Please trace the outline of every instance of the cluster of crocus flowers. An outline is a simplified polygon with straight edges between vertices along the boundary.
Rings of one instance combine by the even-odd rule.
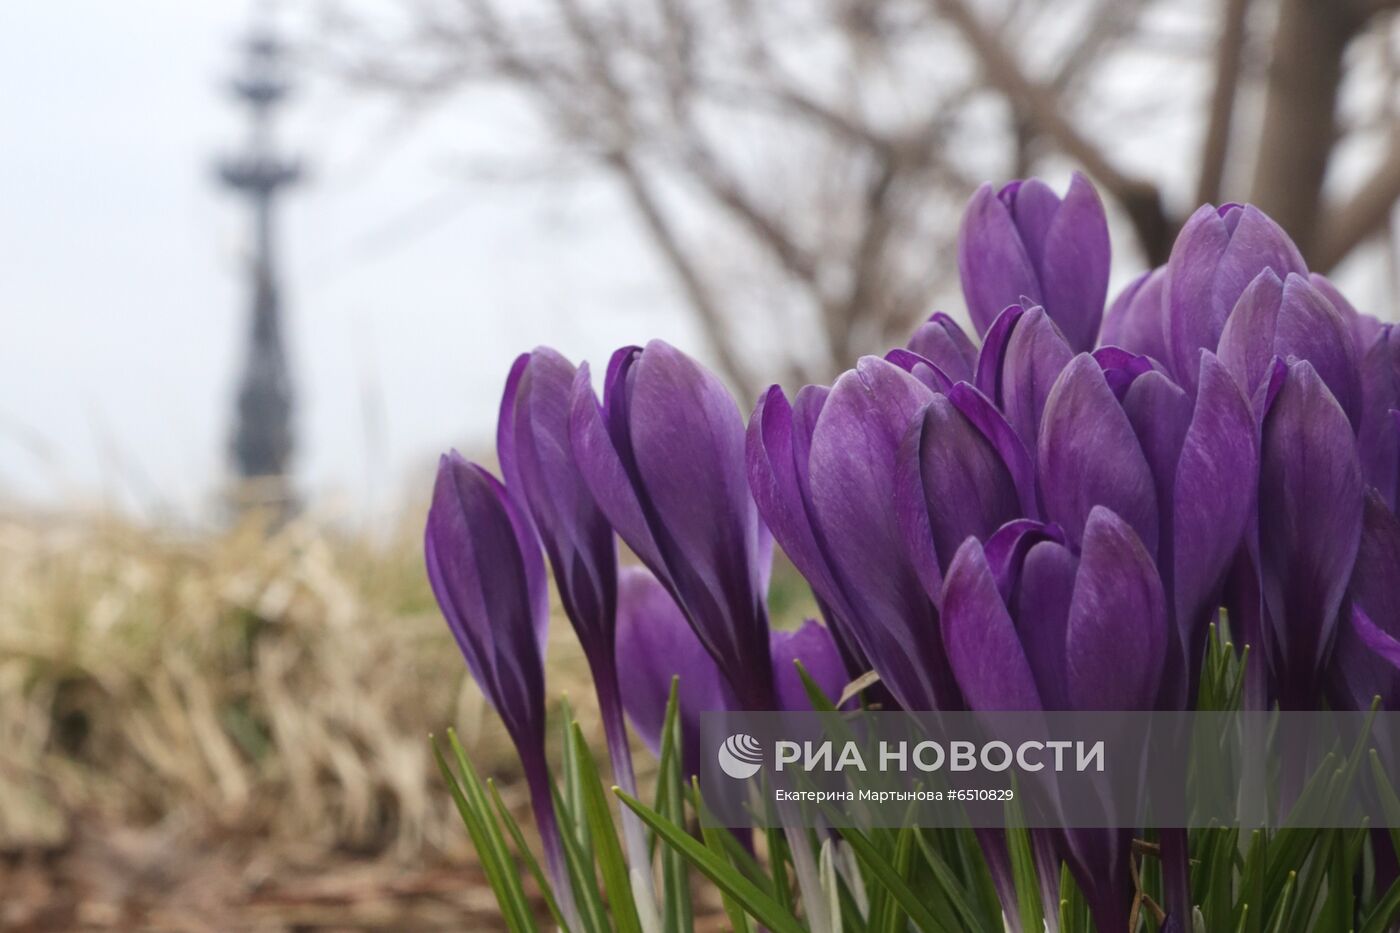
[[[963,221],[958,263],[975,339],[945,314],[934,314],[903,347],[862,359],[830,384],[763,392],[747,420],[721,381],[684,353],[659,341],[615,352],[596,392],[589,371],[544,348],[521,357],[511,371],[500,416],[499,451],[504,484],[454,454],[443,459],[426,535],[429,577],[472,673],[501,714],[525,762],[548,855],[558,860],[543,755],[544,555],[595,678],[615,773],[625,789],[634,784],[622,711],[654,748],[670,679],[679,674],[683,732],[705,708],[805,709],[794,658],[835,698],[848,681],[874,670],[883,702],[915,710],[1188,710],[1194,702],[1208,626],[1224,618],[1238,647],[1251,649],[1249,702],[1264,707],[1400,705],[1400,334],[1350,306],[1268,217],[1248,205],[1202,206],[1185,225],[1166,265],[1133,280],[1107,309],[1109,238],[1103,206],[1089,182],[1076,175],[1063,199],[1038,180],[978,190]],[[1130,893],[1124,838],[1106,833],[1064,833],[1036,843],[1075,872],[1103,929],[1123,928]],[[770,630],[766,596],[774,540],[809,583],[823,619],[792,633]],[[648,864],[639,829],[628,840],[639,877]],[[645,566],[618,569],[617,539]],[[993,837],[987,859],[999,875]],[[685,768],[699,767],[693,744]]]

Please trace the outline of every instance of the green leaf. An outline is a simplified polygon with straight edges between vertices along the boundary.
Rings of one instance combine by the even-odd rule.
[[[435,738],[432,743],[435,760],[447,784],[455,805],[472,841],[482,868],[501,908],[502,916],[512,933],[524,933],[534,931],[535,927],[511,861],[503,846],[495,846],[487,823],[494,824],[463,786],[475,776],[468,763],[462,768],[463,778],[459,781],[444,757]],[[461,747],[449,730],[449,739],[455,751]],[[458,756],[459,766],[466,761],[463,753]]]
[[[1040,889],[1029,832],[1024,826],[1018,800],[1014,798],[1007,806],[1007,820],[1005,834],[1011,865],[1019,912],[1024,930],[1040,930],[1045,928],[1040,896]]]
[[[716,853],[690,836],[684,829],[667,820],[637,800],[618,789],[613,792],[661,837],[666,843],[681,852],[691,864],[712,881],[750,915],[774,933],[802,933],[803,926],[769,894],[761,889]]]
[[[540,889],[555,923],[563,930],[567,931],[568,927],[557,904],[552,885],[528,846],[521,830],[502,800],[493,780],[488,779],[486,785],[495,808],[532,876]]]
[[[560,718],[563,724],[561,765],[562,775],[562,793],[567,810],[581,818],[586,812],[585,806],[586,790],[580,777],[577,752],[572,739],[573,718],[571,708],[567,700],[561,700]],[[570,828],[574,831],[580,852],[591,865],[594,860],[593,846],[590,827],[586,819],[580,818],[573,821]]]
[[[958,928],[945,925],[931,912],[920,897],[906,882],[895,865],[880,852],[873,842],[857,829],[843,828],[838,830],[855,851],[868,876],[879,883],[920,930],[955,933]]]
[[[614,922],[619,933],[641,933],[641,926],[636,908],[627,865],[595,764],[580,727],[575,722],[573,729],[577,769],[584,796],[584,806]]]
[[[672,677],[663,726],[657,780],[657,812],[677,825],[683,825],[685,820],[684,796],[682,789],[680,754],[681,743],[678,708],[678,677]],[[660,854],[663,900],[663,929],[671,933],[690,933],[693,927],[693,916],[688,871],[684,857],[672,847],[664,846]]]
[[[1361,926],[1360,933],[1385,933],[1392,929],[1392,925],[1400,916],[1400,880],[1393,884],[1385,895],[1374,907]]]
[[[560,836],[563,847],[565,863],[573,890],[579,902],[580,919],[587,933],[606,933],[610,929],[605,906],[598,888],[594,862],[591,851],[585,853],[580,844],[578,830],[572,828],[577,824],[586,822],[586,818],[571,810],[560,790],[551,783],[551,790],[561,828]]]
[[[919,829],[916,833],[916,839],[924,859],[935,881],[954,910],[958,915],[962,928],[971,931],[985,930],[984,924],[969,900],[962,886],[947,863],[929,842],[924,831]]]

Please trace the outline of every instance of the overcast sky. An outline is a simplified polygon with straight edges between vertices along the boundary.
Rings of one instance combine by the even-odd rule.
[[[0,499],[46,505],[97,504],[196,518],[212,514],[225,464],[232,394],[245,337],[247,296],[241,270],[247,224],[241,205],[211,185],[210,159],[243,139],[243,115],[224,95],[221,82],[234,71],[252,5],[242,0],[47,0],[0,6],[0,432]],[[320,500],[353,512],[390,505],[442,447],[489,443],[501,383],[515,353],[545,341],[573,356],[601,360],[616,345],[657,335],[693,347],[696,339],[650,254],[635,241],[613,193],[598,184],[488,184],[467,176],[468,156],[528,148],[527,125],[498,103],[479,99],[408,123],[392,106],[371,106],[327,82],[317,82],[288,107],[281,126],[285,148],[305,156],[312,180],[289,199],[284,213],[285,293],[298,401],[298,483]]]
[[[246,339],[248,294],[243,276],[247,222],[243,206],[210,183],[213,157],[236,150],[246,130],[244,115],[222,89],[240,63],[238,42],[248,31],[253,0],[48,0],[0,5],[0,504],[113,507],[189,521],[215,516],[225,470],[233,391]],[[280,124],[284,149],[306,159],[311,180],[288,199],[283,214],[283,283],[297,400],[297,485],[330,511],[357,517],[394,509],[408,489],[426,485],[435,453],[454,444],[479,453],[489,446],[501,384],[515,354],[543,342],[600,365],[615,346],[660,336],[696,353],[702,348],[669,283],[609,186],[572,177],[540,182],[539,165],[519,164],[519,154],[541,152],[528,122],[503,99],[478,96],[408,119],[399,106],[354,95],[322,76],[305,82]],[[1361,307],[1394,314],[1388,263],[1372,262],[1370,277],[1342,272],[1342,284]],[[1164,139],[1118,139],[1119,156],[1172,186],[1180,171],[1159,162]],[[483,162],[536,180],[507,182],[480,174]],[[1139,270],[1119,258],[1115,284]],[[1156,79],[1129,69],[1120,85]],[[284,18],[284,28],[296,37],[306,25]]]

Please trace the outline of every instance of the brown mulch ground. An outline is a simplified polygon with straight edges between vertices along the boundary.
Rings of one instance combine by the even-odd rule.
[[[62,850],[10,852],[0,856],[0,931],[148,930],[153,931],[414,931],[503,929],[492,895],[477,867],[451,864],[405,864],[391,860],[318,855],[304,858],[294,849],[273,854],[236,838],[216,839],[170,827],[109,829],[84,824]]]

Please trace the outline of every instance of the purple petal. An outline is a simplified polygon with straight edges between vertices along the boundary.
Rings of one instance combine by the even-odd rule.
[[[1104,322],[1101,340],[1102,345],[1118,346],[1133,352],[1164,362],[1168,359],[1164,334],[1166,311],[1164,285],[1166,278],[1165,267],[1160,267],[1137,278],[1124,289],[1109,310]]]
[[[943,677],[941,653],[932,627],[933,608],[909,557],[895,512],[896,460],[901,441],[933,393],[912,376],[880,358],[867,357],[837,381],[823,407],[812,436],[810,460],[810,495],[817,533],[826,543],[836,579],[850,606],[850,615],[844,615],[864,653],[875,663],[904,707],[927,709],[937,698],[952,701],[951,684]],[[912,656],[922,660],[906,670],[920,682],[900,683],[887,667]],[[889,656],[896,645],[903,659]]]
[[[1153,371],[1134,379],[1122,399],[1122,405],[1152,472],[1160,516],[1170,514],[1174,484],[1183,443],[1191,420],[1192,408],[1191,401],[1184,391],[1161,372]]]
[[[544,725],[542,647],[549,618],[543,561],[531,529],[509,499],[503,486],[483,469],[454,453],[442,457],[425,531],[425,553],[430,584],[473,675],[506,724],[517,744],[526,743]]]
[[[894,499],[896,459],[900,443],[923,407],[934,395],[910,375],[879,358],[865,357],[856,369],[840,376],[826,401],[813,434],[810,462],[810,489],[816,524],[851,600],[852,618],[878,624],[891,631],[904,631],[914,618],[928,616],[927,599],[905,555],[902,537],[890,506]]]
[[[627,415],[638,482],[650,507],[648,512],[678,598],[696,626],[697,634],[734,679],[736,691],[751,689],[763,694],[768,676],[767,666],[759,663],[767,648],[765,541],[746,478],[744,422],[734,400],[719,380],[689,357],[661,341],[651,341],[635,362]]]
[[[1015,486],[1023,515],[1038,517],[1040,513],[1036,492],[1034,463],[1024,444],[1004,417],[982,393],[967,383],[960,383],[949,390],[948,399],[971,424],[976,427],[997,452],[1010,475]]]
[[[1127,710],[1151,708],[1158,692],[1167,638],[1166,606],[1162,585],[1151,556],[1131,527],[1107,508],[1095,507],[1085,528],[1083,548],[1070,609],[1066,635],[1067,691],[1071,707],[1086,710]]]
[[[1042,707],[1033,676],[1015,627],[1003,601],[979,543],[970,539],[959,549],[949,567],[942,600],[941,628],[950,666],[968,705],[975,710],[1036,710]]]
[[[779,544],[801,574],[809,581],[819,597],[829,604],[841,605],[844,601],[829,571],[827,559],[813,526],[806,495],[805,457],[800,472],[794,434],[794,412],[780,387],[774,386],[761,396],[750,419],[747,438],[747,462],[749,482],[758,510]]]
[[[922,497],[911,510],[926,515],[934,553],[938,559],[935,571],[945,565],[969,535],[983,541],[1004,523],[1021,514],[1017,489],[1011,473],[995,446],[944,396],[935,396],[928,404],[921,419],[913,425],[900,456],[916,460]],[[937,599],[942,574],[923,580],[931,598]]]
[[[1273,659],[1283,708],[1310,708],[1316,697],[1316,678],[1332,636],[1361,535],[1363,484],[1350,424],[1340,406],[1307,360],[1289,363],[1287,377],[1277,394],[1263,424],[1259,504],[1262,582],[1265,601],[1282,656]]]
[[[1219,606],[1219,592],[1232,557],[1241,544],[1255,500],[1259,460],[1258,430],[1249,401],[1218,359],[1203,350],[1198,381],[1200,387],[1175,474],[1174,491],[1171,499],[1173,514],[1174,603],[1179,619],[1189,623]]]
[[[897,348],[886,353],[885,359],[914,376],[934,393],[946,393],[953,384],[953,379],[940,367],[926,358],[908,349]]]
[[[1074,357],[1074,353],[1055,324],[1042,308],[1032,308],[1019,318],[1008,339],[996,398],[1010,423],[1030,452],[1036,449],[1042,416],[1049,393],[1057,378]]]
[[[806,711],[811,709],[810,700],[794,662],[799,661],[807,673],[832,703],[837,701],[849,680],[831,633],[817,621],[809,619],[798,629],[790,631],[773,630],[770,634],[770,644],[777,698],[781,709],[792,711]]]
[[[1107,382],[1117,398],[1121,400],[1139,376],[1155,371],[1151,358],[1130,352],[1120,347],[1105,346],[1093,351],[1092,355],[1103,371]]]
[[[1038,466],[1042,497],[1047,516],[1062,526],[1072,541],[1080,541],[1091,510],[1100,504],[1109,507],[1138,531],[1140,537],[1155,551],[1158,535],[1157,503],[1153,475],[1131,425],[1092,356],[1081,353],[1066,368],[1053,387],[1047,401],[1040,432]]]
[[[1069,616],[1079,562],[1069,549],[1054,540],[1041,540],[1028,549],[1021,567],[1015,597],[1017,628],[1029,663],[1034,673],[1038,691],[1048,709],[1070,709],[1066,650]]]
[[[1358,362],[1351,334],[1342,318],[1325,296],[1297,274],[1291,274],[1281,283],[1271,270],[1264,270],[1245,291],[1228,320],[1220,342],[1220,357],[1243,387],[1252,391],[1262,380],[1273,357],[1308,359],[1356,426],[1360,422],[1361,392]]]
[[[519,358],[511,371],[498,425],[498,446],[509,487],[526,505],[552,565],[561,600],[590,658],[610,657],[616,601],[616,551],[612,530],[590,494],[573,456],[569,433],[570,401],[576,368],[550,348],[540,348]]]
[[[1014,604],[1018,590],[1020,575],[1025,557],[1031,548],[1043,541],[1051,541],[1061,544],[1065,543],[1063,532],[1057,525],[1047,525],[1031,519],[1017,519],[1004,525],[988,538],[983,547],[984,555],[996,581],[999,592],[1005,602]]]
[[[1008,183],[999,191],[998,197],[1007,207],[1033,266],[1039,273],[1044,267],[1044,250],[1047,239],[1063,201],[1050,187],[1040,180],[1032,178]]]
[[[609,522],[629,548],[663,581],[670,580],[661,550],[653,535],[630,475],[604,419],[604,412],[592,389],[588,364],[583,362],[578,368],[571,393],[570,416],[570,438],[575,461],[590,492]]]
[[[977,359],[977,350],[962,328],[949,316],[941,312],[937,312],[915,331],[908,344],[908,349],[920,355],[935,365],[953,381],[972,381]]]
[[[696,774],[699,763],[699,716],[702,712],[730,709],[733,704],[718,666],[696,637],[684,615],[669,594],[650,574],[638,567],[624,567],[620,574],[618,626],[616,653],[624,709],[637,733],[654,755],[658,753],[672,677],[679,677],[678,701],[685,773]]]
[[[1026,311],[1019,304],[1007,307],[994,321],[984,336],[977,363],[975,385],[981,392],[1000,406],[1002,402],[1001,389],[1006,347],[1016,324]]]
[[[1089,350],[1095,345],[1103,315],[1109,278],[1110,246],[1107,223],[1102,202],[1094,188],[1082,174],[1076,172],[1044,238],[1043,259],[1037,265],[1043,293],[1040,297],[1071,348],[1076,351]]]
[[[997,317],[1008,306],[1018,304],[1022,295],[1039,297],[1040,285],[1020,234],[1006,206],[989,185],[984,184],[973,196],[965,211],[959,236],[958,263],[963,290],[972,322],[979,335],[984,335]]]

